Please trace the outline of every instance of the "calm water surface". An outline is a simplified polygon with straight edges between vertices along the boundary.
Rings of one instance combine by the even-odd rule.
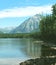
[[[22,39],[18,38],[0,38],[0,58],[17,58],[21,59],[26,58],[35,58],[40,56],[41,54],[40,49],[41,51],[41,45],[36,43],[35,44],[33,39],[28,39],[22,38],[24,39],[20,38]]]

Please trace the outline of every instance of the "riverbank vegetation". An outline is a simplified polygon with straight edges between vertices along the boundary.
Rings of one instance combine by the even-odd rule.
[[[52,13],[53,14],[44,16],[40,22],[40,30],[42,39],[47,41],[56,42],[56,4],[52,6]]]

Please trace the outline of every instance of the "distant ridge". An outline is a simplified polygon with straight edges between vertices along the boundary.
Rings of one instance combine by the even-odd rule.
[[[0,33],[11,33],[9,32],[15,28],[13,27],[6,27],[4,28],[0,28]]]

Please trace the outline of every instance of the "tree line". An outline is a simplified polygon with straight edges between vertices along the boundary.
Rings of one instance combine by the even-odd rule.
[[[52,13],[53,14],[44,16],[40,22],[40,28],[41,36],[43,40],[45,40],[49,41],[47,40],[56,42],[56,5],[55,3],[52,7]]]

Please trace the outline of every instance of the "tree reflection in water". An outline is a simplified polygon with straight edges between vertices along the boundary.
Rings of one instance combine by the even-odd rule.
[[[56,63],[56,47],[51,46],[47,45],[42,45],[41,50],[41,58],[46,58],[44,59],[45,63],[46,64],[51,65],[55,65]]]

